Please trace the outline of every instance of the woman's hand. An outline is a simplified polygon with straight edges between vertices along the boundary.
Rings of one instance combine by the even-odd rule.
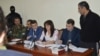
[[[54,44],[54,41],[47,41],[45,42],[41,42],[45,45],[50,44]]]

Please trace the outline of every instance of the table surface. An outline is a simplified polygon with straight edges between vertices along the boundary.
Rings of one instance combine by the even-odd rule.
[[[92,49],[89,49],[83,53],[75,52],[71,51],[70,53],[66,52],[60,55],[58,55],[52,54],[51,50],[45,47],[39,47],[37,46],[31,49],[29,49],[25,48],[22,44],[16,44],[14,45],[7,45],[7,48],[10,49],[16,50],[22,52],[29,53],[35,56],[91,56],[91,55],[93,51]]]

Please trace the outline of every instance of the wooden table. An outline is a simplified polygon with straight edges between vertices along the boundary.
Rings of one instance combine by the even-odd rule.
[[[91,55],[93,51],[94,50],[90,49],[83,53],[75,52],[73,52],[73,51],[69,53],[68,52],[62,53],[64,54],[58,55],[52,54],[51,50],[47,48],[41,47],[37,47],[39,46],[32,48],[34,49],[29,49],[25,48],[22,44],[19,45],[17,44],[13,45],[7,45],[7,48],[10,49],[16,50],[22,52],[29,53],[35,56],[91,56]]]

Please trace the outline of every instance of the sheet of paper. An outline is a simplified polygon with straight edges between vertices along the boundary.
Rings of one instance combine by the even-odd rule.
[[[52,50],[51,48],[52,53],[54,54],[58,54],[59,51],[64,50],[64,49],[53,48]]]
[[[35,45],[42,47],[47,47],[50,48],[48,47],[54,48],[52,47],[57,47],[61,46],[61,45],[54,44],[49,44],[45,45],[41,43],[43,42],[39,41],[34,43],[37,44]],[[66,45],[62,45],[63,46],[64,46]]]
[[[22,39],[13,39],[10,41],[14,41],[15,42],[20,40]]]
[[[89,49],[85,48],[77,47],[73,45],[69,45],[69,47],[72,51],[79,52],[83,53],[84,52],[88,50]],[[67,45],[65,48],[65,51],[67,51]]]
[[[18,43],[16,42],[9,42],[6,44],[12,45]]]
[[[80,52],[82,53],[88,50],[87,48],[75,48],[77,49],[73,49],[73,51]]]
[[[36,43],[35,41],[35,45],[42,47],[45,47],[45,45],[43,45],[41,41],[37,41]]]

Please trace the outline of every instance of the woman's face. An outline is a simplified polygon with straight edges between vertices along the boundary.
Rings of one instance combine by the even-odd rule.
[[[47,24],[45,25],[46,27],[47,32],[49,30],[50,31],[51,26]]]

